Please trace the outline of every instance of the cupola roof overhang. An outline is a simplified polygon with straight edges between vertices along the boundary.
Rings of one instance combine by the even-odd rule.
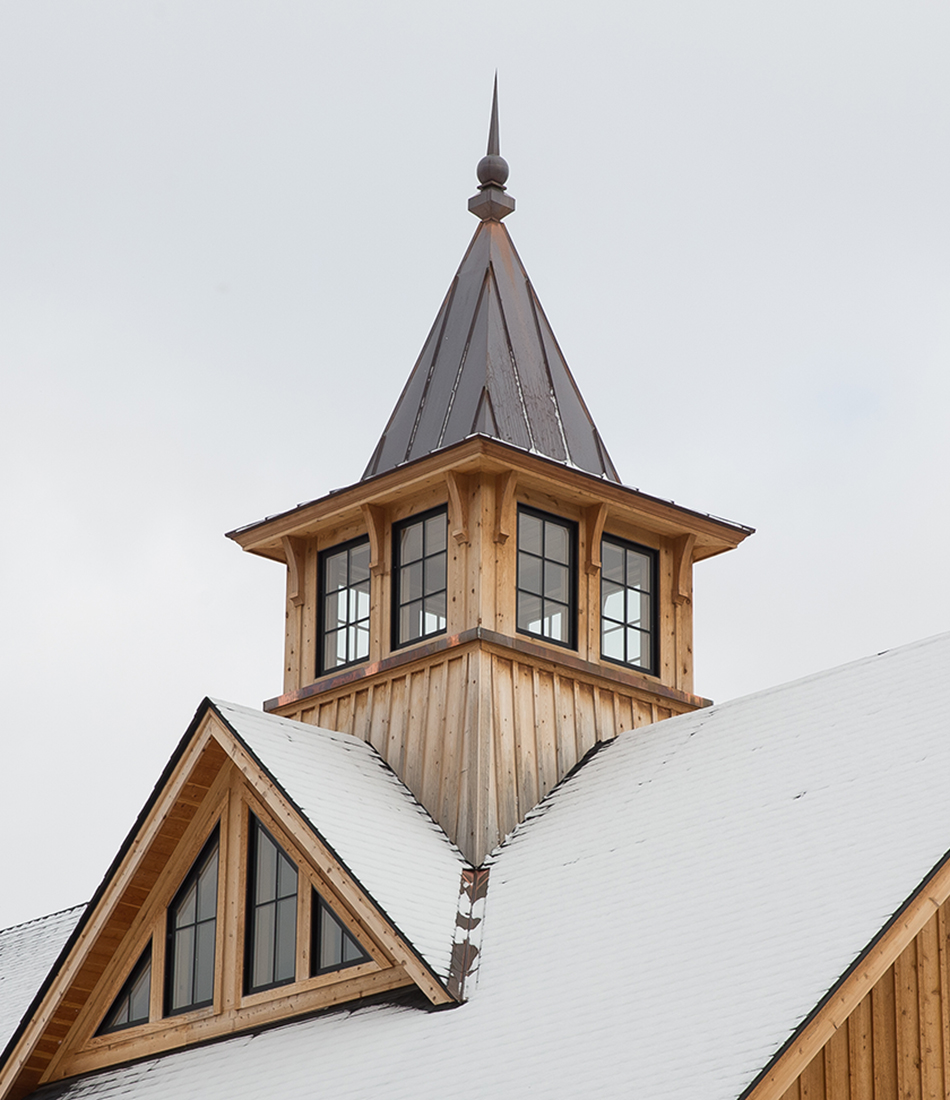
[[[567,364],[516,249],[501,220],[514,210],[515,202],[506,192],[507,166],[499,151],[496,85],[487,154],[478,165],[479,188],[468,207],[481,220],[411,374],[364,473],[364,480],[479,434],[616,482],[620,480]]]

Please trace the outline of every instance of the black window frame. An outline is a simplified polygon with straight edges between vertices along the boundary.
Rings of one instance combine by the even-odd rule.
[[[318,623],[317,630],[316,677],[322,677],[367,662],[369,658],[369,651],[365,657],[357,657],[345,663],[325,667],[325,644],[327,631],[326,614],[326,599],[325,564],[328,558],[341,553],[350,551],[360,545],[370,546],[369,536],[363,535],[320,551],[318,555]],[[366,620],[369,632],[371,635],[372,597],[373,576],[370,570],[369,582],[370,586],[370,612]],[[352,587],[349,583],[350,563],[348,558],[347,569],[348,582],[347,591]],[[355,620],[352,624],[347,622],[348,627],[364,620]]]
[[[517,512],[515,611],[516,633],[567,649],[577,650],[578,619],[578,522],[519,503]],[[570,560],[567,564],[569,575],[568,635],[567,641],[550,637],[542,633],[527,630],[518,625],[521,593],[534,597],[539,595],[521,587],[521,532],[520,517],[524,514],[563,527],[568,531]],[[542,619],[545,598],[542,593]],[[542,548],[541,562],[545,561]],[[538,557],[529,551],[524,551],[532,556]]]
[[[164,977],[164,1016],[169,1017],[194,1011],[213,1004],[218,942],[217,932],[218,910],[221,888],[220,833],[220,822],[214,827],[166,910]],[[213,849],[216,855],[217,861],[215,901],[215,926],[211,997],[177,1007],[172,1007],[175,964],[175,940],[176,930],[172,917],[173,912],[198,878],[206,865]],[[194,986],[194,968],[197,955],[197,936],[193,947],[192,970],[192,989]],[[197,900],[196,896],[196,919],[197,915]],[[196,920],[195,925],[202,923]]]
[[[601,566],[599,612],[600,651],[601,659],[622,667],[642,672],[654,676],[658,675],[659,605],[657,586],[659,578],[659,554],[656,549],[636,543],[631,540],[604,532],[601,539]],[[626,551],[630,550],[645,556],[650,562],[650,587],[647,593],[650,597],[649,650],[649,663],[646,665],[616,658],[604,653],[604,626],[605,618],[603,613],[604,599],[603,590],[606,579],[603,568],[603,546],[604,542],[610,542]],[[624,592],[641,591],[626,583],[626,558]],[[629,627],[626,620],[624,624],[624,645],[626,653],[626,631]],[[612,622],[619,622],[615,619],[608,619]]]
[[[311,887],[310,976],[315,977],[337,972],[373,961],[371,956],[360,941],[353,934],[340,919],[336,912],[327,900],[315,887]],[[335,923],[341,927],[344,933],[362,952],[359,958],[324,967],[319,967],[321,930],[321,909],[326,909]]]
[[[394,651],[427,639],[447,634],[448,623],[448,552],[449,548],[448,513],[447,505],[443,504],[423,512],[415,514],[393,524],[392,535],[393,566],[392,573],[391,628],[391,647]],[[423,524],[423,540],[425,540],[425,525],[426,521],[439,515],[444,516],[446,530],[445,549],[435,553],[444,553],[446,570],[445,592],[446,600],[446,622],[444,627],[403,640],[399,636],[400,611],[402,606],[400,599],[401,592],[400,573],[403,564],[401,560],[400,545],[402,532],[408,527],[418,524]],[[429,557],[436,557],[425,553],[425,541],[423,541],[423,562]],[[423,593],[425,581],[423,575]]]
[[[244,994],[249,995],[291,984],[297,981],[296,965],[299,930],[299,898],[301,879],[301,870],[296,862],[252,810],[248,809],[248,856],[246,874],[246,900],[244,934]],[[296,885],[294,893],[294,972],[290,977],[278,979],[258,985],[253,982],[254,941],[257,911],[261,906],[255,900],[256,877],[255,872],[258,850],[258,829],[264,832],[277,849],[279,859],[281,855],[293,866],[296,876]],[[276,968],[276,949],[278,925],[275,920],[274,935],[274,955],[272,969]],[[277,905],[282,898],[278,896],[264,904]]]
[[[113,1000],[100,1025],[95,1033],[95,1037],[112,1034],[148,1023],[151,1018],[151,992],[153,951],[151,938],[143,950],[119,992]],[[120,1002],[130,997],[132,990],[138,983],[146,970],[149,970],[149,995],[147,1001],[146,1017],[115,1024],[107,1024]]]

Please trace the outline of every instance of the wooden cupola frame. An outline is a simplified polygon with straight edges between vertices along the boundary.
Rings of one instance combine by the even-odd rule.
[[[709,704],[693,693],[692,564],[735,547],[752,529],[701,514],[623,486],[502,220],[516,208],[506,188],[509,167],[500,154],[496,81],[487,153],[478,166],[479,191],[468,203],[480,222],[360,483],[229,534],[244,550],[285,563],[288,577],[283,693],[264,704],[269,711],[369,740],[475,867],[594,746],[632,728]],[[517,631],[518,507],[546,515],[575,543],[572,583],[572,601],[569,646]],[[427,633],[417,644],[394,645],[394,525],[442,506],[447,510],[448,544],[445,630]],[[605,534],[635,545],[655,571],[648,672],[601,657],[601,540]],[[365,612],[359,615],[360,643],[339,666],[320,676],[320,554],[368,538],[371,570],[367,649]]]
[[[751,529],[703,515],[483,436],[477,436],[228,535],[245,550],[287,565],[286,637],[283,694],[264,703],[267,711],[362,737],[375,747],[475,866],[597,742],[609,740],[625,730],[708,705],[709,701],[693,694],[692,563],[734,548]],[[569,648],[518,633],[516,626],[517,509],[521,504],[577,523],[577,647]],[[656,550],[658,563],[657,675],[649,675],[602,659],[600,644],[600,546],[603,533]],[[447,506],[449,539],[447,627],[444,635],[395,649],[391,644],[393,524],[441,505]],[[371,554],[370,652],[366,663],[318,677],[319,553],[361,536],[368,536]]]

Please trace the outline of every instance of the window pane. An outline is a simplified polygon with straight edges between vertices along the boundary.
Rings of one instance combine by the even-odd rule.
[[[255,909],[253,925],[252,972],[251,979],[253,989],[272,983],[274,951],[275,921],[275,904],[270,903]]]
[[[625,661],[624,644],[624,628],[613,624],[604,623],[602,642],[602,650],[605,657],[620,661]]]
[[[254,872],[255,888],[255,902],[259,904],[263,902],[272,900],[275,896],[276,882],[277,847],[255,820],[257,847]]]
[[[566,564],[569,562],[570,545],[569,532],[567,528],[559,524],[549,521],[544,521],[544,557]]]
[[[646,591],[650,591],[650,559],[644,554],[631,550],[627,550],[627,584],[631,587]]]
[[[427,555],[446,549],[447,516],[444,514],[431,517],[425,521],[425,551]]]
[[[544,565],[544,594],[546,598],[553,599],[566,605],[570,599],[570,591],[569,586],[570,580],[569,571],[566,566],[547,561]]]
[[[370,613],[370,593],[369,580],[361,583],[351,591],[351,621],[368,618]]]
[[[195,925],[190,925],[176,932],[174,939],[174,964],[172,982],[172,1008],[176,1009],[192,1004],[192,968],[194,960],[195,936]]]
[[[298,875],[296,865],[281,851],[279,860],[278,881],[278,897],[285,898],[291,896],[296,896]]]
[[[628,663],[643,665],[648,664],[647,637],[641,631],[634,628],[627,628],[627,650],[626,659]]]
[[[424,607],[424,633],[428,634],[439,631],[444,630],[446,625],[446,595],[444,591],[438,594],[426,597]]]
[[[347,583],[347,555],[345,551],[326,557],[325,562],[325,591],[328,592],[345,587]]]
[[[149,1019],[149,1010],[151,965],[149,961],[133,985],[129,995],[128,1008],[128,1016],[129,1022],[143,1022]]]
[[[619,584],[624,584],[624,550],[615,544],[603,539],[601,552],[603,577]]]
[[[544,636],[557,641],[567,641],[569,621],[568,608],[545,601],[544,610],[544,623],[542,632]]]
[[[180,928],[184,925],[193,924],[195,920],[196,908],[197,884],[193,882],[177,907],[175,913],[175,926]]]
[[[292,979],[295,975],[296,941],[296,895],[283,899],[277,903],[277,946],[275,972],[272,981],[281,981]]]
[[[218,867],[218,854],[216,848],[213,854],[199,874],[197,885],[197,919],[200,921],[214,918],[216,912]]]
[[[321,904],[320,923],[320,941],[319,964],[320,970],[339,965],[343,961],[342,948],[342,929],[325,905]]]
[[[518,559],[518,587],[523,590],[540,595],[542,591],[542,560],[525,553],[519,552]]]
[[[194,1003],[210,1001],[213,996],[215,929],[215,920],[200,923],[197,927],[197,932]]]
[[[342,961],[345,963],[356,962],[365,958],[365,954],[357,942],[349,934],[344,934],[343,947],[343,957]]]
[[[369,630],[368,626],[359,626],[356,632],[356,648],[352,655],[352,660],[359,660],[366,659],[369,654]]]
[[[539,518],[523,512],[518,516],[518,548],[541,557],[542,551],[542,522]]]
[[[638,626],[645,629],[649,627],[650,621],[650,595],[631,590],[628,594],[628,624]]]
[[[408,563],[421,558],[423,553],[422,538],[423,525],[419,523],[414,523],[402,529],[400,535],[400,550],[399,555],[401,563]]]
[[[624,587],[606,580],[602,584],[602,616],[620,622],[625,621],[625,610]]]
[[[517,624],[518,629],[541,634],[542,602],[540,597],[522,592],[518,592]]]
[[[340,632],[332,631],[325,636],[324,643],[324,650],[323,669],[328,670],[333,668],[345,661],[345,652],[341,657],[340,652],[341,641]]]
[[[349,552],[350,556],[350,583],[366,582],[368,588],[370,572],[370,548],[368,542],[353,547]]]
[[[400,584],[399,597],[402,604],[421,598],[423,591],[422,585],[423,579],[423,563],[419,561],[411,565],[402,567],[400,571]]]
[[[427,594],[446,589],[446,556],[444,553],[425,560],[425,593]]]
[[[407,641],[420,636],[424,633],[422,626],[423,605],[421,600],[406,605],[400,611],[400,620],[399,637],[400,641]]]

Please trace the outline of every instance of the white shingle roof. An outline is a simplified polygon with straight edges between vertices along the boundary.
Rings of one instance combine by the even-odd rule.
[[[491,875],[478,986],[468,1004],[439,1014],[393,1005],[338,1012],[126,1067],[54,1089],[61,1097],[245,1100],[271,1094],[294,1100],[313,1097],[482,1100],[485,1096],[649,1097],[653,1100],[728,1100],[738,1096],[950,847],[950,708],[944,698],[950,672],[950,634],[622,736],[559,787],[497,854]]]
[[[84,910],[82,905],[0,931],[0,1053],[5,1048]]]
[[[221,701],[212,703],[363,886],[441,978],[447,979],[463,869],[467,865],[461,854],[370,745],[353,736],[326,730]]]

